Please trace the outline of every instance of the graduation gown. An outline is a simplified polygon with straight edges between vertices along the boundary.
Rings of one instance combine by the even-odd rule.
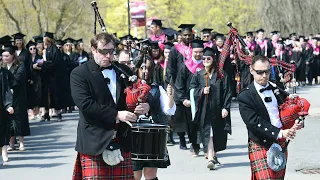
[[[171,48],[169,55],[168,65],[166,75],[166,82],[170,82],[171,77],[174,84],[175,83],[178,71],[180,66],[186,59],[176,48],[175,46]]]
[[[10,87],[9,88],[11,79],[10,81],[9,71],[1,67],[0,68],[0,147],[3,147],[4,145],[8,145],[10,137],[10,123],[7,110],[10,107],[12,107],[13,99],[12,92],[11,94]]]
[[[29,68],[32,61],[32,57],[30,53],[27,49],[23,48],[20,53],[18,57],[20,61],[24,64],[26,76],[26,80],[28,80],[30,77],[31,69]]]
[[[72,57],[68,55],[63,52],[60,53],[62,53],[63,61],[64,61],[66,66],[67,75],[68,76],[64,77],[67,82],[67,84],[70,84],[70,76],[71,72],[74,68],[78,66],[78,63],[76,62],[71,60],[70,57]],[[65,93],[66,97],[66,106],[70,107],[75,105],[71,95],[71,90],[70,86],[66,86],[67,90]]]
[[[42,64],[42,69],[45,74],[48,89],[46,89],[47,93],[43,95],[45,99],[50,89],[50,108],[61,109],[67,107],[67,101],[66,103],[68,90],[69,85],[66,77],[68,76],[66,64],[63,59],[63,57],[61,51],[55,46],[57,45],[52,45],[46,49],[46,61]]]
[[[184,63],[182,63],[177,74],[176,80],[174,84],[175,89],[174,94],[174,100],[176,104],[177,107],[175,115],[174,123],[174,127],[176,132],[188,132],[188,125],[191,121],[191,109],[190,107],[186,107],[183,105],[183,101],[187,99],[190,99],[189,90],[189,86],[193,75],[189,70]]]
[[[190,89],[194,89],[193,94],[196,105],[193,121],[198,123],[200,128],[201,136],[202,141],[204,146],[204,152],[208,151],[207,150],[210,136],[210,129],[212,128],[213,133],[213,137],[214,149],[217,152],[226,149],[227,141],[227,134],[230,133],[231,135],[231,123],[230,114],[223,120],[221,112],[223,108],[230,112],[231,102],[232,95],[231,97],[230,79],[226,73],[224,79],[217,78],[217,72],[213,72],[211,78],[209,78],[209,83],[210,91],[208,95],[203,94],[203,90],[206,86],[205,73],[205,69],[195,73],[190,83]]]
[[[33,69],[33,65],[37,63],[36,61],[40,59],[42,59],[42,57],[38,55],[36,55],[34,59],[32,59],[30,66],[30,81],[28,81],[27,93],[28,95],[27,99],[28,103],[28,109],[31,109],[35,107],[40,106],[42,97],[42,83],[41,70],[37,70]]]
[[[310,80],[312,80],[309,78],[312,78],[312,74],[313,58],[313,49],[307,45],[306,47],[303,47],[302,53],[302,57],[305,61],[306,63],[308,62],[309,64],[306,64],[305,73],[306,77]]]
[[[292,54],[290,60],[291,58],[294,62],[295,60],[296,70],[296,74],[295,72],[296,78],[296,80],[299,81],[305,81],[306,79],[305,72],[305,68],[306,64],[305,63],[305,58],[304,60],[303,55],[301,51],[292,51]]]
[[[14,78],[15,82],[15,86],[13,86],[13,102],[14,114],[8,116],[11,120],[11,136],[26,136],[30,135],[30,130],[28,117],[27,110],[27,87],[26,74],[24,64],[21,64],[17,65],[13,64],[10,68],[9,70],[12,74]]]

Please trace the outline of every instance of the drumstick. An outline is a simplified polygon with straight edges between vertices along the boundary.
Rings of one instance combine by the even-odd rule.
[[[132,125],[129,121],[125,121],[125,123],[129,125],[131,128],[132,126]]]

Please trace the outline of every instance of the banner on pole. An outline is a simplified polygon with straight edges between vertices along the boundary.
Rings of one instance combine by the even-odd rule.
[[[137,1],[133,2],[130,2],[130,11],[132,23],[131,23],[133,27],[145,26],[146,24],[146,2],[142,2]]]

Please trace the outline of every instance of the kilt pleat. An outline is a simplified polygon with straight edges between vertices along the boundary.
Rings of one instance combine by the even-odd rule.
[[[285,176],[285,173],[286,169],[276,172],[272,170],[268,167],[267,160],[267,153],[268,149],[256,143],[251,140],[249,140],[248,148],[249,150],[249,155],[251,170],[251,180],[283,180]],[[286,151],[285,155],[288,156],[287,151]]]
[[[74,168],[73,176],[72,179],[75,180],[134,180],[133,169],[131,158],[131,153],[129,152],[122,152],[122,155],[125,161],[121,161],[118,165],[112,166],[107,165],[103,160],[102,155],[98,155],[94,156],[78,153],[77,156]]]

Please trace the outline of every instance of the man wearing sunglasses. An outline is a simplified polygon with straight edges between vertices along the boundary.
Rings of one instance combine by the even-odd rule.
[[[248,132],[248,140],[249,156],[252,174],[252,180],[265,179],[284,179],[285,173],[285,168],[277,172],[271,170],[267,163],[267,152],[271,145],[275,143],[281,145],[282,149],[286,138],[293,139],[296,134],[296,130],[303,128],[303,123],[297,123],[290,129],[286,129],[282,128],[282,124],[279,115],[279,111],[278,107],[284,102],[281,102],[288,94],[273,84],[271,85],[269,81],[269,77],[271,72],[269,59],[267,57],[258,55],[253,58],[250,68],[250,72],[253,76],[254,80],[248,87],[241,91],[238,97],[239,107],[240,113],[243,120],[246,125]],[[287,155],[286,150],[285,153]]]
[[[88,179],[121,179],[134,180],[131,157],[131,133],[129,124],[137,120],[136,114],[144,114],[149,111],[149,105],[146,103],[142,103],[135,108],[134,113],[126,111],[126,98],[124,92],[126,79],[121,78],[121,74],[115,66],[119,67],[128,74],[132,75],[131,70],[126,66],[117,62],[111,63],[114,59],[115,38],[110,34],[106,33],[102,33],[96,35],[91,41],[91,50],[93,59],[75,68],[71,73],[70,79],[71,93],[74,101],[80,112],[80,116],[77,133],[77,138],[75,150],[78,152],[73,175],[73,180]]]
[[[214,44],[214,42],[212,40],[211,31],[214,29],[205,28],[201,31],[202,33],[202,39],[204,42],[204,48],[208,47],[212,48]]]

